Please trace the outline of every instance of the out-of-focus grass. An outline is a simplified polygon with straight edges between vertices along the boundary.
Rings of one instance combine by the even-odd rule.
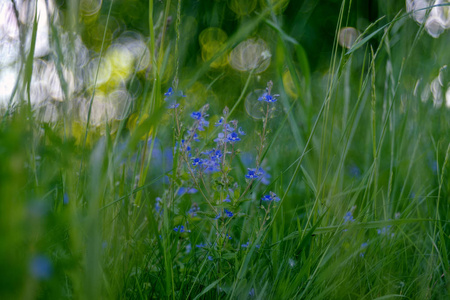
[[[32,112],[29,88],[32,76],[33,50],[24,61],[23,83],[17,86],[22,103],[3,112],[0,134],[0,278],[0,298],[32,298],[53,299],[70,298],[210,298],[309,299],[378,298],[445,299],[449,296],[450,198],[450,111],[445,104],[437,107],[423,95],[444,64],[448,63],[449,32],[434,40],[406,16],[393,4],[380,4],[380,17],[386,13],[386,18],[357,29],[369,28],[352,50],[338,46],[338,33],[343,26],[356,26],[354,4],[344,1],[332,15],[334,43],[329,45],[330,55],[317,54],[297,26],[289,27],[291,20],[314,15],[318,1],[289,4],[284,12],[255,1],[255,10],[248,16],[237,17],[231,12],[240,1],[209,2],[202,7],[178,1],[151,1],[149,7],[148,28],[137,28],[149,36],[151,67],[143,72],[134,72],[127,85],[139,80],[143,93],[134,101],[124,98],[123,117],[95,127],[68,114],[56,122],[41,122]],[[264,88],[267,80],[274,80],[274,91],[279,94],[278,114],[271,122],[271,131],[263,165],[272,175],[270,188],[283,199],[265,227],[260,227],[261,217],[257,211],[261,190],[248,196],[247,212],[256,218],[242,217],[233,223],[233,246],[240,251],[217,254],[213,249],[200,250],[194,246],[206,240],[217,241],[216,232],[206,214],[191,221],[192,233],[174,236],[173,227],[186,219],[182,208],[202,200],[198,195],[179,196],[177,210],[165,209],[161,215],[155,211],[155,199],[170,187],[164,176],[172,169],[170,154],[174,145],[173,129],[164,107],[163,93],[174,83],[187,94],[184,111],[186,115],[210,101],[210,120],[216,120],[226,104],[248,134],[240,148],[254,157],[256,140],[252,133],[259,130],[261,122],[247,115],[244,103],[249,92]],[[211,65],[241,42],[256,35],[265,39],[272,55],[270,67],[262,73],[234,71],[228,64],[217,69]],[[229,36],[213,55],[203,61],[196,38],[205,27],[222,27]],[[101,12],[108,22],[114,22],[115,2],[105,2]],[[234,175],[243,179],[248,163],[244,157],[235,164]],[[100,45],[96,45],[102,56],[109,44],[106,23]],[[97,86],[95,82],[87,93],[92,104]],[[96,22],[70,25],[80,31]],[[301,29],[313,36],[319,25],[309,30],[306,22]],[[191,22],[198,22],[193,33],[185,32]],[[57,60],[64,66],[63,51],[56,51]],[[444,94],[449,82],[444,73],[442,77]],[[58,42],[58,29],[52,26],[52,34]],[[288,1],[266,1],[282,6]],[[253,241],[247,249],[240,246],[249,240]],[[64,89],[65,101],[72,101]],[[185,41],[188,34],[195,42]],[[363,39],[383,27],[369,39]],[[191,254],[185,253],[189,243]],[[143,5],[135,0],[131,5]]]

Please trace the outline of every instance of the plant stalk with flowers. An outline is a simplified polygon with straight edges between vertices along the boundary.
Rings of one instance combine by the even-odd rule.
[[[253,189],[255,181],[261,182],[265,173],[261,166],[262,159],[268,133],[268,124],[274,110],[272,103],[277,102],[276,95],[272,95],[271,91],[273,84],[269,81],[266,91],[257,101],[266,102],[262,127],[262,131],[258,133],[260,142],[257,147],[256,168],[250,168],[245,176],[246,184],[244,191],[240,192],[240,180],[233,175],[233,160],[240,152],[237,145],[246,135],[243,129],[238,126],[238,120],[229,120],[230,114],[229,109],[225,106],[222,117],[213,125],[218,129],[217,137],[212,141],[206,141],[201,146],[200,141],[204,131],[209,129],[208,112],[209,105],[205,105],[197,111],[191,113],[189,118],[193,121],[188,128],[184,128],[182,117],[183,108],[177,100],[181,97],[186,97],[181,93],[175,93],[171,87],[165,94],[169,112],[172,116],[175,142],[174,153],[174,163],[171,174],[169,187],[163,196],[166,200],[159,199],[157,204],[161,214],[161,209],[171,210],[171,215],[164,211],[164,219],[174,219],[166,221],[173,226],[173,232],[180,236],[179,243],[187,243],[189,234],[201,215],[206,217],[206,222],[210,224],[210,234],[199,232],[197,238],[203,241],[205,246],[195,248],[207,250],[203,258],[219,258],[217,267],[219,273],[230,268],[230,264],[222,259],[226,253],[239,251],[240,247],[235,248],[232,244],[232,234],[243,234],[236,231],[235,225],[244,215],[253,220],[251,206],[243,205],[251,199],[246,198],[249,191]],[[180,218],[176,216],[180,213],[179,206],[183,196],[176,197],[177,191],[184,189],[184,185],[194,189],[202,196],[191,207],[187,216]],[[271,192],[260,199],[270,204],[265,208],[260,204],[258,205],[266,211],[265,221],[268,217],[271,209],[280,199],[275,193]],[[207,149],[211,142],[213,146]]]

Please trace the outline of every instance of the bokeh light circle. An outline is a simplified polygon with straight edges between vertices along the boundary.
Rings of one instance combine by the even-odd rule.
[[[242,42],[235,47],[231,52],[229,56],[229,62],[232,68],[239,71],[249,71],[253,70],[256,74],[260,73],[264,71],[269,67],[271,60],[271,54],[268,47],[267,43],[263,40],[259,38],[252,38]]]

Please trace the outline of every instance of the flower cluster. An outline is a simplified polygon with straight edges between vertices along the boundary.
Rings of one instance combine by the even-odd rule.
[[[206,151],[201,153],[201,159],[200,157],[194,158],[191,159],[192,163],[193,166],[197,167],[201,167],[205,172],[209,173],[216,172],[220,171],[220,166],[222,154],[221,150],[211,149],[213,150]]]
[[[209,140],[201,140],[210,133],[209,124],[208,105],[190,112],[188,117],[190,121],[188,125],[181,120],[182,109],[177,109],[181,105],[176,101],[180,97],[186,97],[181,93],[176,93],[171,87],[164,95],[169,109],[175,109],[169,111],[173,117],[175,146],[173,152],[173,168],[168,177],[170,181],[170,187],[164,192],[163,200],[157,197],[155,207],[158,214],[162,213],[163,205],[170,209],[167,213],[173,221],[173,230],[176,234],[179,249],[186,249],[185,254],[201,251],[203,259],[214,261],[216,257],[221,257],[220,251],[238,249],[250,248],[252,236],[246,241],[236,226],[244,217],[257,222],[257,216],[249,211],[247,205],[243,205],[246,201],[253,200],[249,193],[258,193],[259,183],[269,185],[271,176],[262,168],[262,155],[269,131],[267,123],[275,106],[269,104],[277,101],[277,95],[271,94],[272,82],[267,85],[266,92],[257,100],[267,102],[267,111],[263,124],[259,147],[256,147],[257,155],[253,163],[254,168],[248,168],[246,174],[239,180],[233,170],[234,158],[241,153],[237,146],[246,134],[242,128],[238,126],[238,120],[230,120],[230,110],[226,107],[215,123],[215,135]],[[202,228],[196,224],[205,216],[218,221],[208,222],[208,226],[218,238],[214,243],[201,234],[197,243],[203,240],[204,242],[195,245],[187,236],[187,227]],[[273,204],[282,200],[271,190],[267,195],[259,195],[260,203],[257,209],[264,209],[266,213],[264,220],[269,220],[268,216],[272,213]],[[263,201],[270,205],[261,205]],[[160,222],[166,221],[158,217]],[[255,245],[256,249],[261,246]]]

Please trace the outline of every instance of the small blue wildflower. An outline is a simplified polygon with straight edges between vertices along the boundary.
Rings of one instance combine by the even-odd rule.
[[[344,224],[349,223],[347,222],[352,222],[356,221],[354,219],[351,211],[350,211],[346,213],[344,217]]]
[[[246,133],[241,129],[243,128],[239,127],[238,130],[239,135],[246,135]]]
[[[202,116],[202,114],[199,110],[199,112],[192,112],[191,117],[197,120],[200,120]]]
[[[246,248],[249,247],[250,243],[250,241],[247,241],[247,243],[241,245],[242,248]]]
[[[200,142],[199,137],[197,133],[194,133],[193,138],[193,140],[199,142],[199,140]],[[187,151],[190,151],[191,150],[189,146],[189,150]]]
[[[275,193],[271,192],[269,194],[265,195],[262,197],[262,201],[272,201],[279,202],[280,200],[280,199]]]
[[[167,96],[163,99],[166,101],[169,101],[169,105],[168,107],[169,109],[173,109],[179,107],[179,105],[176,101],[176,95],[175,95],[172,87],[169,87],[168,91],[165,94],[164,92],[164,96]],[[181,97],[187,97],[180,91],[178,96]]]
[[[210,173],[219,171],[220,169],[220,165],[218,160],[213,159],[209,158],[210,159],[204,159],[202,160],[202,164],[206,173]]]
[[[263,201],[271,201],[272,200],[270,195],[268,194],[269,195],[264,195],[262,198]]]
[[[201,159],[197,158],[193,158],[192,161],[192,165],[195,166],[199,166],[203,164],[203,161]]]
[[[207,246],[206,244],[202,243],[198,244],[195,246],[198,248],[203,248]]]
[[[219,214],[215,216],[214,220],[216,220],[220,218],[221,217],[221,213],[219,213]]]
[[[197,213],[200,209],[198,205],[196,204],[198,203],[193,203],[189,211],[188,212],[191,216],[192,217],[196,217],[197,215]]]
[[[199,137],[197,133],[195,132],[193,132],[190,130],[187,131],[188,136],[191,136],[193,140],[199,142]],[[187,150],[190,151],[190,150],[191,149]]]
[[[214,151],[213,149],[213,152],[211,156],[212,159],[219,160],[222,156],[222,152],[220,150],[216,150]]]
[[[182,225],[180,225],[174,228],[175,233],[176,232],[182,233],[186,230],[184,230],[184,226]]]
[[[262,96],[258,98],[258,101],[264,101],[269,103],[273,103],[277,101],[277,98],[276,97],[280,95],[273,95],[273,96],[268,93],[269,92],[264,92]]]
[[[217,135],[219,136],[215,139],[214,138],[214,142],[218,143],[219,145],[225,143],[227,141],[226,137],[224,133],[221,132]]]
[[[189,144],[190,143],[187,143],[183,138],[181,141],[181,149],[182,151],[185,150],[189,152],[190,150],[191,152],[191,148]],[[194,135],[195,137],[195,134]]]
[[[224,118],[222,116],[219,120],[219,121],[216,122],[214,126],[217,126],[215,127],[223,125],[223,122]]]
[[[261,178],[261,183],[265,185],[268,185],[270,182],[271,175],[264,170],[260,167],[258,170],[259,174],[260,172]]]
[[[177,194],[179,195],[188,194],[194,194],[198,192],[198,190],[194,188],[190,188],[180,187]]]
[[[208,121],[202,117],[199,121],[199,125],[197,129],[200,131],[204,131],[206,127],[210,126],[209,125],[209,121]]]
[[[238,134],[235,132],[233,132],[227,135],[227,141],[230,142],[234,142],[242,140],[240,139]]]
[[[67,193],[65,193],[63,197],[63,204],[67,205],[69,202],[69,198]]]
[[[227,234],[226,233],[226,238],[228,238],[230,240],[233,238],[229,235]]]
[[[37,279],[48,279],[51,277],[53,270],[52,265],[50,261],[46,256],[42,255],[38,255],[34,257],[33,257],[30,263],[30,271],[33,277]]]
[[[170,104],[169,104],[168,108],[170,109],[174,109],[179,107],[179,104],[175,102],[174,102]]]
[[[230,211],[226,209],[224,209],[225,214],[229,217],[233,217],[233,213]]]
[[[186,247],[186,253],[189,254],[190,253],[192,248],[191,244],[187,244]]]
[[[224,132],[232,132],[236,129],[229,124],[231,123],[227,123],[225,127],[224,128]]]
[[[248,295],[250,296],[248,297],[255,297],[255,292],[254,288],[250,288],[252,289],[250,290]]]
[[[223,201],[223,202],[227,202],[230,203],[231,201],[229,197],[229,195],[227,195],[227,196]]]
[[[173,95],[173,91],[172,87],[169,87],[168,91],[165,93],[163,94],[166,96],[172,96]]]
[[[248,174],[244,176],[248,179],[255,179],[259,177],[260,175],[259,171],[255,170],[257,169],[248,168]]]
[[[387,226],[377,230],[377,233],[380,235],[389,235],[391,227],[393,226],[389,225]],[[391,233],[390,236],[393,237],[394,235],[394,233]]]
[[[213,260],[212,256],[208,256],[208,258],[207,256],[208,260],[213,261]]]

